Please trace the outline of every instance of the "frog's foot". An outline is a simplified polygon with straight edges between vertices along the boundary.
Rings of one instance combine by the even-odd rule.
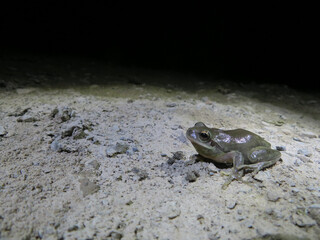
[[[276,160],[264,162],[254,163],[256,164],[243,165],[245,164],[236,167],[238,168],[236,169],[241,170],[245,170],[250,169],[248,170],[253,170],[252,174],[252,178],[253,177],[261,170],[268,167],[273,165],[274,164],[275,164],[278,159],[276,159]]]
[[[244,172],[242,171],[244,170],[241,170],[239,171],[235,169],[231,172],[233,173],[228,173],[221,171],[221,174],[224,175],[228,176],[228,178],[222,186],[223,191],[224,190],[230,185],[233,180],[242,181],[243,183],[242,177]]]

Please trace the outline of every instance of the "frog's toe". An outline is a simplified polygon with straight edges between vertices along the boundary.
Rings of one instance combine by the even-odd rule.
[[[224,190],[227,189],[227,188],[233,180],[233,179],[229,177],[222,186],[223,191]]]
[[[236,172],[238,171],[230,173],[222,172],[221,170],[221,174],[223,174],[227,176],[228,176],[228,178],[222,186],[223,191],[224,190],[228,188],[227,187],[231,184],[231,182],[235,180],[240,181],[244,181],[242,180],[242,176],[241,172],[243,171],[239,172]]]
[[[224,171],[220,171],[220,175],[223,176],[230,176],[232,174]]]

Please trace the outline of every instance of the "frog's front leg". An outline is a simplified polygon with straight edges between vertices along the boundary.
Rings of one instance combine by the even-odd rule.
[[[215,159],[220,162],[226,162],[224,163],[232,162],[233,164],[233,169],[231,174],[224,174],[229,176],[228,180],[223,184],[222,189],[226,189],[231,182],[236,179],[237,180],[241,180],[242,177],[244,173],[244,170],[240,169],[239,170],[239,166],[243,166],[244,164],[244,158],[242,153],[237,151],[232,151],[230,152],[229,152],[219,156],[219,157]]]
[[[255,175],[261,170],[274,164],[281,158],[281,153],[278,151],[273,149],[262,147],[257,147],[248,152],[248,158],[250,162],[250,164],[241,164],[237,166],[238,171],[239,170],[243,170],[247,169],[254,170],[252,174]]]

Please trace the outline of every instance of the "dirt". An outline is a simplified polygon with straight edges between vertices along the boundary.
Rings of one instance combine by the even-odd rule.
[[[320,239],[320,100],[318,95],[295,91],[286,86],[213,80],[205,76],[129,68],[123,69],[101,63],[84,60],[77,62],[27,57],[1,58],[0,79],[0,239],[217,239]],[[204,161],[195,161],[196,152],[185,136],[185,131],[199,121],[204,122],[207,126],[224,129],[244,128],[261,136],[282,152],[282,159],[273,166],[261,171],[253,179],[249,171],[242,181],[233,181],[225,191],[221,188],[227,177],[220,172],[230,172],[232,168]]]

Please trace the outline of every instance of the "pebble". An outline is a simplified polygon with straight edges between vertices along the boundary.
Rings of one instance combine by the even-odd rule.
[[[316,225],[317,224],[315,220],[306,215],[305,215],[294,213],[291,217],[291,219],[292,223],[300,227],[304,228],[308,228]]]
[[[280,198],[280,196],[274,192],[269,192],[268,191],[267,196],[268,201],[275,202],[279,200]]]
[[[90,179],[85,178],[80,180],[80,189],[82,192],[84,197],[87,197],[85,196],[93,194],[100,190],[100,186],[99,186],[96,184],[90,181],[88,180]]]
[[[90,167],[91,166],[96,170],[98,170],[100,167],[100,163],[96,160],[92,160],[94,161],[89,162]]]
[[[68,232],[70,232],[78,230],[80,228],[76,225],[73,226],[69,228],[68,227]]]
[[[276,146],[276,150],[281,151],[286,151],[286,147],[284,146]]]
[[[35,88],[29,87],[31,88],[17,88],[16,90],[17,94],[21,95],[22,94],[28,94],[36,90],[36,88]]]
[[[203,102],[208,102],[209,100],[210,99],[206,96],[204,97],[202,97],[201,100]]]
[[[88,131],[83,129],[84,128],[75,128],[73,132],[72,133],[73,138],[76,139],[82,139],[86,137],[87,136],[89,135],[85,132]]]
[[[24,115],[20,117],[17,119],[17,122],[35,122],[40,120],[32,116],[28,115]]]
[[[166,206],[165,212],[166,210],[166,214],[169,219],[173,219],[179,216],[180,216],[181,212],[180,208],[180,204],[178,202],[174,201],[169,201],[171,202],[167,202],[165,208]]]
[[[67,137],[72,136],[72,134],[75,128],[79,126],[78,125],[74,123],[72,124],[70,124],[64,127],[66,128],[62,130],[61,133],[61,138],[63,138]]]
[[[172,158],[176,160],[180,160],[185,159],[184,153],[181,151],[176,151],[178,152],[174,152]]]
[[[129,148],[129,145],[125,143],[118,143],[120,142],[116,143],[116,145],[112,145],[110,146],[106,149],[106,153],[108,157],[113,157],[119,154],[123,154],[126,153]]]
[[[138,176],[138,180],[140,181],[145,180],[149,176],[146,170],[141,169],[134,167],[131,171],[137,175]]]
[[[139,149],[136,147],[132,147],[132,151],[135,152],[139,152]]]
[[[8,114],[8,116],[13,116],[18,117],[22,116],[30,110],[32,108],[28,108],[22,109],[20,107],[13,112]]]
[[[261,182],[263,182],[271,178],[270,177],[270,176],[267,172],[259,171],[253,178]]]
[[[176,107],[177,105],[177,103],[167,103],[166,106],[172,108],[172,107]]]
[[[114,125],[113,127],[112,125],[112,130],[113,132],[117,132],[121,130],[120,129],[118,125]]]
[[[109,238],[110,236],[111,240],[120,240],[124,237],[123,236],[120,232],[115,231],[111,231],[108,236]]]
[[[307,212],[310,217],[317,222],[318,225],[320,225],[320,204],[314,204],[312,205],[307,208]]]
[[[305,132],[299,135],[302,137],[313,138],[317,138],[317,135],[315,133],[311,132]]]
[[[313,156],[312,155],[312,154],[309,150],[305,149],[300,149],[296,152],[299,154],[301,154],[307,157]]]
[[[231,199],[231,200],[226,201],[226,207],[230,209],[234,209],[237,204],[237,201],[235,199]]]
[[[200,175],[198,172],[193,170],[194,171],[191,171],[187,172],[185,179],[189,182],[195,182],[196,180]]]
[[[0,137],[4,136],[8,133],[7,132],[4,127],[0,125]]]
[[[73,117],[75,117],[75,111],[72,109],[68,107],[57,107],[53,109],[50,115],[51,118],[56,118],[60,120],[61,122],[65,122],[69,120]]]
[[[294,141],[302,142],[302,140],[300,138],[294,137],[293,138]]]
[[[175,159],[171,157],[169,158],[168,158],[167,162],[170,166],[171,165],[175,163]]]
[[[300,190],[299,188],[295,188],[295,187],[291,189],[291,191],[292,195],[296,196],[297,194],[298,192],[299,194]]]

